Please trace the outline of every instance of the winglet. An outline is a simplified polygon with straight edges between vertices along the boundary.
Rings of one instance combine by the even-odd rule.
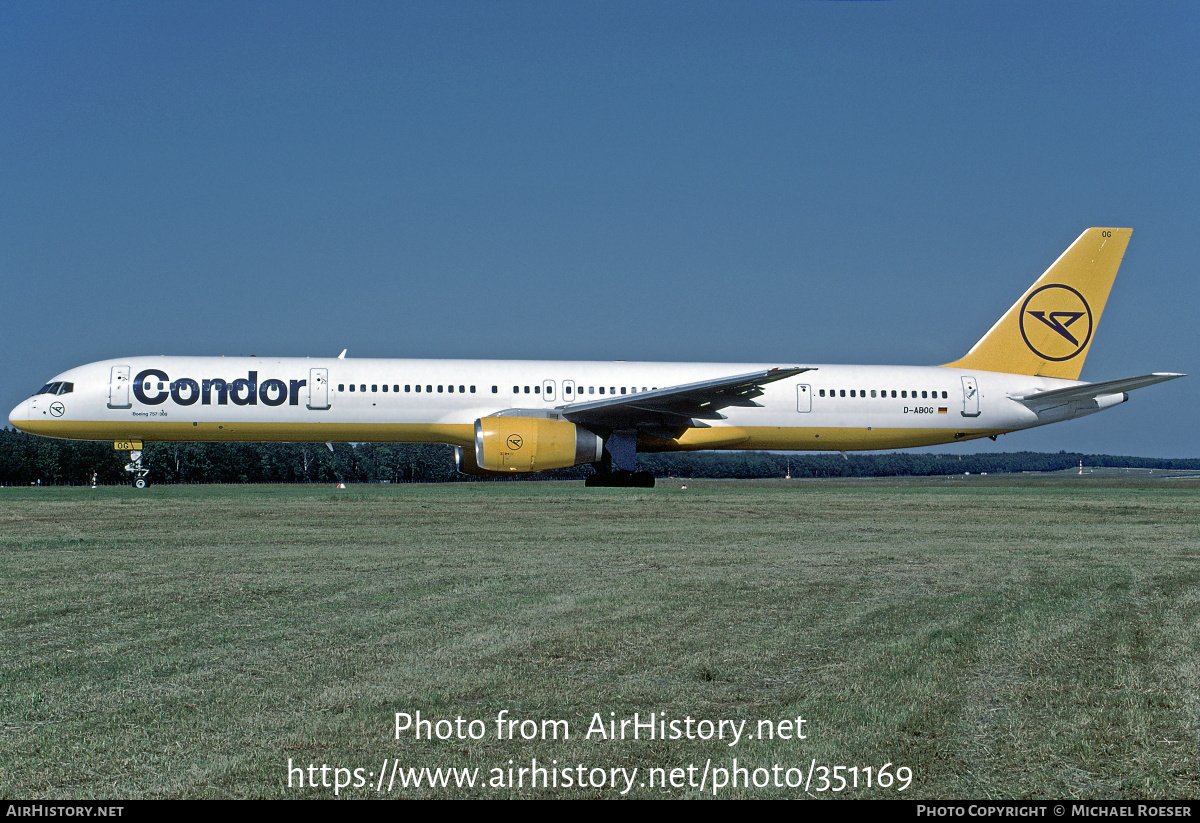
[[[1132,233],[1130,228],[1088,228],[974,346],[964,357],[944,366],[952,368],[999,372],[1078,380],[1108,295]]]

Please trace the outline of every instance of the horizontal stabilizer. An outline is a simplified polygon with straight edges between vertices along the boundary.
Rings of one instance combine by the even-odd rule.
[[[1034,392],[1030,394],[1012,397],[1030,407],[1051,405],[1073,401],[1094,399],[1098,397],[1121,393],[1185,376],[1179,373],[1154,373],[1147,375],[1093,383],[1089,383],[1058,389]]]

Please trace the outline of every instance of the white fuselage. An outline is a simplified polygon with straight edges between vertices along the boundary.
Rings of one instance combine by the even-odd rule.
[[[45,391],[22,402],[9,416],[18,429],[53,437],[122,441],[441,442],[461,446],[472,445],[475,420],[513,408],[544,412],[582,403],[771,368],[776,364],[203,357],[129,357],[87,364],[55,376]],[[1036,412],[1012,397],[1075,385],[1078,381],[937,367],[816,365],[796,376],[765,385],[755,407],[727,407],[705,427],[689,428],[674,440],[638,442],[645,450],[738,449],[841,450],[904,448],[988,436],[1081,416],[1123,401],[1119,394],[1099,402],[1069,403]]]

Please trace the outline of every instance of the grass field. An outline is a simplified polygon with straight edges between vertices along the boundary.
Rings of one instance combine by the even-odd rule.
[[[0,795],[10,798],[300,797],[351,797],[620,797],[628,782],[610,769],[638,769],[626,797],[711,797],[726,797],[1085,798],[1197,798],[1200,788],[1200,480],[1061,476],[806,482],[661,481],[655,490],[584,489],[581,484],[525,483],[351,487],[204,487],[0,489]],[[594,719],[619,720],[676,720],[677,739],[606,739],[586,734]],[[399,788],[398,768],[477,768],[482,786]],[[430,720],[464,720],[448,739],[417,740],[411,728],[396,736],[397,712]],[[728,733],[745,720],[741,739],[702,739],[705,719]],[[496,718],[530,723],[499,739]],[[769,740],[758,721],[786,721]],[[551,773],[521,776],[535,761]]]

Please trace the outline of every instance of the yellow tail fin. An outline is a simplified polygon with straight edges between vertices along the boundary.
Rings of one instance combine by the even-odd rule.
[[[1070,379],[1078,379],[1103,309],[1132,232],[1130,228],[1088,228],[972,348],[965,356],[945,367]]]

